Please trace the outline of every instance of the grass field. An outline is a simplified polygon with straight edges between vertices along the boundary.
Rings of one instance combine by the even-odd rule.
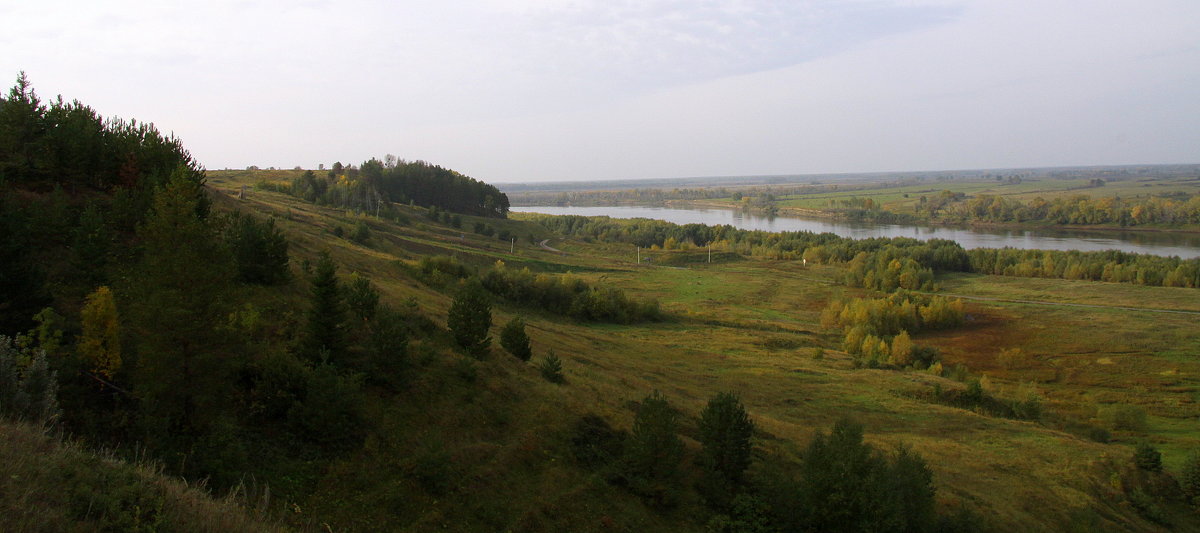
[[[510,254],[510,244],[427,221],[421,208],[406,208],[407,225],[366,218],[374,236],[367,247],[331,236],[332,227],[352,225],[360,216],[309,204],[281,194],[252,190],[242,201],[233,192],[259,178],[251,174],[210,172],[209,185],[220,194],[219,204],[277,216],[297,258],[311,258],[327,248],[345,272],[368,274],[391,303],[417,298],[424,314],[443,325],[450,298],[408,277],[398,263],[441,253],[481,267],[502,259],[510,266],[571,273],[597,285],[619,287],[636,298],[657,298],[671,319],[660,323],[624,325],[582,323],[526,308],[498,306],[494,323],[501,324],[517,313],[526,316],[536,360],[552,348],[564,360],[565,386],[544,383],[530,367],[498,352],[478,365],[450,353],[425,353],[421,372],[446,377],[475,364],[481,389],[465,398],[443,398],[425,406],[373,405],[380,428],[363,452],[327,474],[307,503],[340,523],[364,526],[396,525],[393,512],[418,513],[421,521],[404,527],[428,527],[443,521],[481,531],[514,523],[501,509],[465,508],[448,497],[434,502],[390,481],[396,456],[440,459],[443,469],[473,473],[461,490],[471,494],[511,486],[509,506],[531,510],[521,519],[552,526],[555,515],[575,513],[571,529],[605,529],[608,519],[643,530],[675,530],[690,507],[686,504],[672,516],[630,512],[632,500],[613,500],[601,482],[555,464],[562,460],[556,432],[581,413],[596,412],[627,429],[634,415],[630,405],[658,388],[684,413],[684,437],[696,435],[696,417],[709,397],[720,391],[737,391],[760,428],[757,443],[763,456],[792,458],[811,436],[846,415],[865,423],[868,440],[886,449],[905,443],[927,458],[944,504],[963,504],[978,510],[996,528],[1051,531],[1065,528],[1072,510],[1091,509],[1122,529],[1156,530],[1128,507],[1102,497],[1110,463],[1127,461],[1133,441],[1148,438],[1163,451],[1166,466],[1176,471],[1186,454],[1200,447],[1200,357],[1200,315],[1119,309],[1124,306],[1200,312],[1197,290],[1057,280],[1006,278],[960,274],[939,279],[944,293],[1038,303],[968,300],[969,325],[960,329],[917,335],[915,341],[940,348],[946,368],[960,365],[984,380],[992,394],[1007,397],[1032,390],[1043,397],[1048,411],[1043,423],[1005,419],[916,399],[912,393],[934,387],[961,388],[961,383],[923,372],[854,369],[849,356],[838,351],[840,336],[820,328],[819,315],[829,300],[870,294],[835,284],[841,268],[756,259],[679,267],[634,265],[627,247],[564,240],[522,221],[487,222],[549,243],[564,253],[549,252],[522,238]],[[1103,427],[1113,406],[1130,406],[1147,414],[1143,428],[1113,430],[1113,442],[1103,445],[1066,430],[1066,422]],[[962,184],[974,191],[1031,196],[1070,189],[1070,182],[1025,182],[1011,187],[992,183]],[[878,190],[880,201],[902,204],[942,184]],[[996,360],[1001,349],[1020,347],[1028,357],[1015,363]],[[418,380],[414,389],[435,397],[434,382]],[[788,199],[797,205],[826,198]],[[824,359],[813,359],[817,347],[824,348]],[[482,438],[472,425],[490,428]]]

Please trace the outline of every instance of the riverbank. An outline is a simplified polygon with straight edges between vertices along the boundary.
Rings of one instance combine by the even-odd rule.
[[[912,217],[911,221],[902,223],[908,225],[922,225],[959,228],[1005,230],[1059,231],[1132,232],[1200,234],[1200,225],[1187,225],[1175,227],[1167,227],[1147,225],[1131,226],[1096,225],[1062,225],[1056,224],[977,221],[960,222],[947,220],[920,218],[903,213],[895,215]],[[762,208],[754,208],[749,210],[762,216],[782,216],[883,224],[893,223],[845,217],[837,210],[818,209],[781,206],[775,206],[773,215]],[[663,206],[684,209],[745,209],[725,202],[706,200],[669,200],[662,202]]]

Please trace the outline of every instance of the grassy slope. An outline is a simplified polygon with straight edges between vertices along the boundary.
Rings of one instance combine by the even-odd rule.
[[[188,486],[182,481],[164,476],[154,468],[129,464],[116,459],[86,451],[48,436],[38,429],[22,424],[0,421],[0,530],[14,532],[37,531],[119,531],[141,526],[147,531],[155,530],[209,532],[224,531],[273,531],[282,529],[275,524],[252,518],[232,499],[217,501],[199,488]]]
[[[527,315],[536,358],[552,348],[564,359],[567,386],[553,386],[539,379],[532,368],[498,352],[478,365],[428,346],[413,346],[417,366],[408,402],[383,402],[370,406],[378,427],[362,452],[337,464],[302,508],[339,527],[428,529],[437,526],[471,530],[600,530],[614,524],[632,530],[677,530],[697,508],[694,501],[664,515],[645,510],[633,497],[568,464],[565,430],[578,415],[593,411],[628,429],[633,413],[629,405],[657,387],[685,414],[684,437],[695,435],[695,416],[713,392],[738,390],[762,431],[758,442],[765,454],[791,456],[812,434],[848,414],[867,424],[869,440],[884,447],[906,443],[929,459],[943,502],[967,502],[997,526],[1034,530],[1060,530],[1072,509],[1089,507],[1125,529],[1154,530],[1127,507],[1096,496],[1109,481],[1101,465],[1129,457],[1132,434],[1117,434],[1118,444],[1102,445],[1032,423],[1000,419],[911,399],[901,393],[939,383],[948,388],[962,385],[923,373],[852,369],[847,356],[831,350],[822,361],[811,358],[812,346],[837,347],[838,339],[818,327],[818,314],[829,299],[858,293],[829,283],[838,269],[756,260],[678,268],[633,266],[624,247],[555,240],[550,244],[569,253],[561,256],[521,241],[511,256],[507,244],[427,222],[415,208],[406,227],[371,220],[375,237],[369,248],[330,236],[334,224],[350,225],[354,217],[278,194],[252,191],[246,200],[221,199],[218,204],[278,215],[298,257],[329,248],[344,270],[368,273],[391,303],[415,297],[425,314],[443,324],[449,298],[406,277],[395,261],[446,253],[480,265],[502,259],[511,265],[571,271],[594,282],[618,286],[639,297],[656,297],[679,319],[659,324],[625,326],[578,323],[528,310],[499,308],[494,323],[501,324],[517,311]],[[1151,412],[1149,434],[1165,451],[1168,468],[1175,467],[1200,436],[1186,420],[1197,415],[1193,397],[1200,369],[1193,357],[1200,343],[1194,317],[1126,311],[980,302],[967,306],[975,318],[968,328],[916,338],[943,349],[948,364],[961,363],[986,374],[999,394],[1032,381],[1054,409],[1088,418],[1102,402],[1135,403]],[[945,282],[947,292],[1085,303],[1161,303],[1162,307],[1195,308],[1195,290],[960,275]],[[1028,367],[1004,369],[994,362],[996,352],[1021,345],[1034,356]],[[210,173],[210,186],[224,194],[258,179],[247,173]],[[518,221],[488,221],[523,235],[550,237],[545,231]],[[467,365],[477,369],[475,383],[461,378]]]

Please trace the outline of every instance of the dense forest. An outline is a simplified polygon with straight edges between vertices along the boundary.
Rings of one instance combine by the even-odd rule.
[[[307,171],[287,186],[265,183],[260,186],[291,194],[319,204],[349,208],[378,215],[391,214],[391,204],[396,203],[438,208],[453,212],[487,217],[504,218],[509,210],[509,198],[493,186],[448,169],[422,161],[407,161],[388,156],[382,161],[373,158],[356,167],[335,163],[329,171],[319,176],[314,171]]]

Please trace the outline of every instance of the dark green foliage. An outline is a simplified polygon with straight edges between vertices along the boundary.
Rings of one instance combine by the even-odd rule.
[[[562,371],[561,359],[551,350],[547,354],[542,360],[538,366],[539,371],[543,378],[553,383],[564,383],[564,378]]]
[[[22,72],[6,98],[0,98],[0,175],[9,184],[33,190],[50,191],[57,185],[69,185],[72,189],[87,188],[106,191],[120,190],[114,202],[115,226],[123,230],[132,230],[144,216],[157,189],[162,187],[181,166],[186,179],[199,185],[204,181],[203,170],[175,137],[165,137],[150,124],[116,119],[103,119],[91,108],[77,101],[65,102],[60,98],[48,104],[42,102]],[[196,215],[205,216],[209,206],[207,199],[197,193]]]
[[[490,299],[479,281],[471,279],[461,284],[449,311],[447,325],[456,343],[469,354],[476,357],[482,357],[490,346],[491,338],[488,334],[492,324],[491,307]]]
[[[818,434],[804,452],[799,480],[794,493],[798,500],[798,509],[781,509],[777,503],[775,509],[785,530],[865,532],[884,531],[928,531],[933,524],[934,491],[931,475],[922,459],[903,448],[890,460],[862,441],[862,426],[847,420],[840,420],[829,435]]]
[[[310,360],[319,361],[323,352],[334,359],[339,358],[344,348],[346,306],[336,272],[337,267],[326,251],[320,257],[311,280],[310,305],[307,316],[307,325],[303,342],[303,351]]]
[[[751,438],[754,427],[737,395],[730,393],[720,393],[710,399],[701,415],[699,425],[701,443],[703,447],[702,460],[706,475],[713,491],[729,492],[741,484],[743,475],[751,460]]]
[[[714,516],[705,527],[709,533],[774,533],[780,531],[772,525],[769,506],[759,498],[748,494],[739,494],[733,498],[728,513]]]
[[[141,403],[141,422],[150,439],[174,442],[170,446],[191,446],[193,438],[204,433],[223,410],[232,394],[230,376],[237,363],[237,339],[220,326],[228,321],[229,309],[226,304],[234,269],[232,257],[209,224],[198,215],[198,183],[188,179],[188,169],[181,167],[166,186],[155,195],[151,214],[137,232],[144,248],[141,260],[124,288],[115,292],[124,299],[118,303],[132,338],[136,340],[136,365],[133,371],[134,390]]]
[[[1179,481],[1184,494],[1188,501],[1194,504],[1200,502],[1200,452],[1192,452],[1187,458],[1182,468]]]
[[[1147,441],[1140,441],[1135,448],[1134,462],[1138,469],[1150,472],[1161,472],[1162,466],[1161,454],[1156,448]]]
[[[33,326],[33,315],[51,301],[44,287],[44,276],[34,260],[32,243],[29,239],[29,230],[25,214],[0,184],[0,259],[0,303],[0,334],[14,334],[25,331]]]
[[[365,434],[365,421],[362,413],[363,397],[360,379],[356,376],[344,376],[331,364],[319,364],[308,373],[303,398],[289,410],[287,417],[290,427],[300,437],[330,451],[343,451],[357,447]]]
[[[344,294],[346,304],[353,316],[363,322],[369,322],[375,317],[379,304],[380,295],[371,283],[369,278],[353,273],[345,287]]]
[[[654,391],[642,401],[634,421],[630,436],[627,442],[625,458],[626,474],[631,489],[647,498],[656,505],[671,506],[677,502],[680,488],[679,469],[684,447],[677,433],[677,413],[660,392]]]
[[[449,215],[442,217],[444,211],[490,217],[505,218],[510,204],[507,196],[493,186],[471,178],[454,171],[421,161],[389,161],[385,164],[374,158],[363,163],[359,169],[351,166],[333,170],[328,178],[323,179],[307,173],[293,181],[290,193],[296,196],[326,205],[350,208],[370,213],[381,214],[391,210],[391,203],[408,203],[430,208],[429,219],[451,224],[453,219]]]
[[[368,362],[364,365],[368,378],[372,382],[396,388],[403,380],[407,370],[408,324],[404,315],[386,306],[380,306],[369,325],[369,335],[367,341],[369,352]]]
[[[57,373],[50,369],[45,350],[40,349],[20,348],[11,337],[0,335],[0,415],[11,419],[22,420],[41,425],[55,422],[60,412],[58,405],[58,386]],[[18,372],[18,367],[23,362],[28,365],[23,372]]]
[[[350,235],[350,239],[355,242],[361,244],[367,244],[371,237],[371,233],[369,228],[365,221],[360,219],[356,223],[354,229]]]
[[[525,332],[525,322],[521,317],[517,316],[508,322],[501,331],[500,340],[501,346],[512,355],[523,361],[528,361],[531,357],[532,353],[529,338]]]
[[[604,418],[593,414],[583,416],[573,427],[570,440],[573,456],[581,465],[591,468],[601,468],[609,466],[622,457],[627,434],[614,430]]]
[[[95,286],[103,283],[107,278],[106,273],[109,257],[115,241],[115,236],[105,220],[103,211],[97,203],[93,202],[87,204],[80,217],[78,226],[74,230],[71,244],[74,265],[84,276],[91,286]]]
[[[287,240],[275,225],[273,218],[260,222],[250,215],[235,212],[230,217],[225,233],[225,239],[231,249],[236,263],[239,279],[244,282],[266,285],[275,285],[285,283],[290,277],[288,266],[289,261]]]

